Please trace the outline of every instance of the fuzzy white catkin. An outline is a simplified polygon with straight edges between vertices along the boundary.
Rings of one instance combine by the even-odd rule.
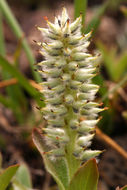
[[[94,150],[90,150],[89,147],[94,136],[95,130],[95,126],[99,120],[97,117],[99,112],[103,111],[103,109],[99,108],[99,104],[93,102],[95,98],[95,94],[98,92],[99,86],[92,83],[92,79],[96,74],[96,66],[95,62],[98,56],[93,56],[86,50],[89,45],[89,39],[91,35],[91,32],[85,35],[81,35],[81,28],[82,16],[78,17],[73,23],[71,23],[65,8],[63,8],[62,15],[55,19],[54,23],[49,22],[47,18],[44,19],[47,21],[48,28],[38,28],[46,39],[46,43],[39,43],[41,46],[41,52],[45,59],[39,65],[41,69],[39,71],[43,79],[42,86],[42,92],[45,97],[45,107],[41,109],[43,116],[47,122],[47,124],[43,131],[46,135],[46,141],[49,147],[49,157],[58,157],[65,156],[65,150],[71,138],[70,137],[71,131],[75,131],[76,133],[75,143],[73,151],[73,154],[77,159],[84,160],[97,156],[101,151]]]

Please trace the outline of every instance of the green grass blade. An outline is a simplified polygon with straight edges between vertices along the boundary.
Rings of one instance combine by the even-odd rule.
[[[115,61],[114,58],[114,51],[113,50],[109,52],[106,48],[101,42],[97,42],[97,46],[99,49],[102,55],[103,61],[104,61],[104,65],[106,69],[109,76],[110,80],[115,81],[116,81],[115,69],[114,64],[115,66],[114,61]]]
[[[7,21],[14,33],[17,38],[19,39],[23,38],[24,34],[21,29],[11,10],[8,5],[6,1],[7,0],[0,0],[0,8]],[[32,52],[31,51],[31,50],[25,38],[22,41],[22,45],[26,53],[26,55],[30,63],[31,68],[33,75],[37,81],[40,81],[40,77],[39,77],[38,73],[35,73],[34,70],[33,64],[35,63],[35,59]]]
[[[0,54],[4,56],[6,51],[5,50],[4,36],[3,31],[2,17],[2,15],[0,12]]]
[[[42,107],[44,105],[42,101],[41,103],[40,100],[39,101],[41,95],[40,94],[29,82],[25,76],[23,76],[21,72],[17,71],[19,70],[17,69],[9,63],[6,59],[1,56],[0,57],[0,66],[5,70],[15,77],[15,79],[16,77],[19,83],[31,96],[35,98],[39,105],[41,104]]]
[[[6,97],[0,94],[0,103],[1,103],[5,106],[9,108],[13,109],[13,105],[10,99],[6,98],[4,98]]]
[[[116,69],[115,70],[116,79],[119,80],[120,80],[123,75],[126,74],[127,76],[127,51],[125,51],[125,53],[124,51],[120,57],[120,59],[118,59],[117,64],[115,64]],[[117,57],[116,58],[117,60]]]
[[[84,24],[85,20],[86,11],[87,7],[87,0],[74,0],[75,14],[74,13],[75,18],[79,17],[82,12],[82,24]]]
[[[86,28],[85,27],[84,33],[87,33],[91,31],[92,30],[93,30],[92,35],[94,35],[96,31],[100,24],[102,15],[104,14],[108,6],[108,1],[105,3],[100,7],[98,9],[96,12],[96,14],[95,14],[90,22]]]

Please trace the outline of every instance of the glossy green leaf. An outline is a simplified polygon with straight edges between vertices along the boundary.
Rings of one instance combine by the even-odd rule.
[[[98,178],[99,177],[96,161],[95,159],[91,159],[81,166],[72,179],[70,183],[69,190],[97,190]]]
[[[68,186],[69,183],[68,168],[66,160],[64,158],[60,158],[55,160],[55,159],[53,160],[49,159],[49,157],[42,153],[47,151],[47,147],[46,143],[44,139],[44,136],[38,131],[40,130],[34,129],[33,134],[33,141],[36,146],[41,154],[43,158],[45,165],[46,168],[49,173],[53,176],[56,181],[58,185],[60,190],[66,190]]]
[[[16,173],[15,178],[23,185],[27,187],[32,188],[32,183],[30,174],[29,170],[25,164],[22,164],[19,168],[17,172]]]
[[[13,165],[15,166],[11,166],[6,169],[1,173],[0,178],[0,190],[5,190],[8,185],[10,182],[12,178],[15,174],[17,170],[19,167],[19,165]]]

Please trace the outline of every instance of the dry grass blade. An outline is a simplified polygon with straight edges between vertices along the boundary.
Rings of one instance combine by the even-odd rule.
[[[0,88],[2,88],[12,85],[16,84],[18,82],[17,79],[13,78],[11,79],[5,80],[0,82]]]
[[[12,78],[12,79],[5,80],[0,82],[0,88],[3,88],[8,86],[13,85],[18,83],[18,80],[16,78]],[[29,81],[32,86],[38,90],[42,90],[42,87],[38,84],[32,80],[29,80]]]

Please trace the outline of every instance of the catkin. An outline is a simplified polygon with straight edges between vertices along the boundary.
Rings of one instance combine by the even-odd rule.
[[[99,86],[92,83],[92,79],[96,74],[96,61],[98,57],[97,55],[94,56],[89,53],[87,49],[89,45],[89,39],[91,35],[91,32],[85,35],[81,35],[82,20],[82,16],[78,17],[75,21],[71,23],[65,8],[63,8],[62,15],[55,19],[54,23],[49,22],[47,18],[44,19],[47,21],[48,28],[38,28],[42,33],[46,40],[46,43],[39,43],[41,47],[40,53],[44,56],[45,60],[39,63],[39,72],[42,77],[43,81],[41,84],[43,88],[42,92],[45,98],[45,107],[41,109],[43,116],[47,123],[46,127],[43,130],[45,137],[47,143],[49,147],[48,155],[52,158],[56,158],[65,156],[66,152],[65,150],[69,143],[71,139],[71,132],[75,131],[74,145],[72,154],[78,159],[82,161],[89,159],[98,155],[102,151],[95,150],[91,150],[89,147],[94,136],[95,132],[95,126],[99,120],[98,117],[98,113],[104,110],[104,109],[99,108],[99,104],[94,102],[95,96],[99,88]]]

